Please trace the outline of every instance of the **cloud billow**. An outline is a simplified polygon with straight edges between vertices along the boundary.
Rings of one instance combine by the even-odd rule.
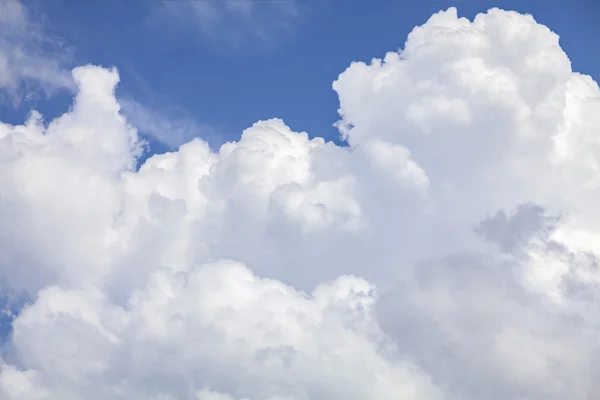
[[[598,236],[600,232],[599,189],[596,183],[600,105],[598,85],[589,77],[571,71],[570,61],[559,45],[558,36],[529,16],[493,9],[469,22],[453,8],[436,14],[411,32],[403,49],[367,63],[352,63],[332,85],[340,99],[338,127],[350,146],[344,147],[294,131],[279,119],[260,121],[244,131],[240,139],[215,150],[198,138],[169,153],[154,155],[136,170],[143,147],[135,127],[123,115],[114,91],[119,79],[118,71],[90,65],[75,68],[71,75],[79,88],[71,110],[47,123],[35,111],[24,125],[0,124],[0,275],[8,290],[27,294],[31,301],[12,322],[13,332],[0,365],[0,397],[4,399],[184,399],[213,400],[404,399],[409,400],[588,399],[600,390],[594,380],[599,364]]]

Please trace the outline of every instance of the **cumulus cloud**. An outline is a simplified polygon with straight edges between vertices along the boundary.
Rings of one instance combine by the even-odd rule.
[[[114,92],[119,79],[117,70],[87,65],[72,70],[79,90],[71,110],[47,124],[36,111],[24,125],[0,124],[0,275],[4,286],[15,293],[26,292],[31,301],[12,322],[13,332],[1,362],[0,397],[8,399],[200,399],[204,400],[405,399],[409,400],[590,399],[599,391],[595,378],[600,370],[598,273],[600,223],[595,132],[600,128],[600,89],[591,78],[573,72],[555,34],[526,15],[493,9],[469,22],[453,8],[436,14],[411,32],[403,49],[367,63],[352,63],[333,84],[340,100],[338,127],[349,143],[347,148],[293,130],[280,120],[259,121],[243,132],[240,139],[214,150],[197,138],[171,152],[152,156],[137,171],[134,167],[142,149],[136,128],[124,117]]]

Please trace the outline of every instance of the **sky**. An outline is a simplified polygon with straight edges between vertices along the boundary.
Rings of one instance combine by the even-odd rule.
[[[600,389],[595,378],[600,372],[600,211],[600,157],[600,2],[592,0],[507,1],[467,0],[460,1],[142,0],[87,2],[69,0],[0,0],[0,305],[0,399],[295,400],[348,399],[407,400],[593,400]]]
[[[459,15],[471,19],[477,14],[493,7],[533,14],[537,20],[559,34],[561,45],[572,61],[574,70],[597,77],[600,72],[600,6],[596,0],[503,1],[472,0],[462,1],[349,1],[296,1],[290,11],[279,5],[281,1],[263,1],[249,2],[234,0],[228,4],[250,4],[248,17],[211,0],[203,2],[141,0],[89,2],[66,0],[31,0],[26,3],[44,24],[44,29],[70,49],[65,68],[88,63],[118,67],[121,78],[118,94],[124,98],[133,99],[150,112],[176,125],[178,134],[163,132],[159,134],[171,149],[198,135],[204,137],[214,146],[236,139],[242,130],[261,119],[280,118],[295,130],[338,142],[339,133],[332,125],[337,119],[338,98],[330,85],[351,61],[369,61],[374,57],[383,57],[386,52],[401,48],[408,33],[435,12],[457,5]],[[49,118],[61,113],[71,99],[65,95],[62,101],[37,99],[16,109],[2,108],[9,121],[20,122],[33,106]],[[216,16],[211,23],[207,10],[213,10]],[[159,152],[166,149],[156,142],[154,149]]]

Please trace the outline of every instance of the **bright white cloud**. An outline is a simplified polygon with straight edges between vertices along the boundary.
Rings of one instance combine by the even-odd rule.
[[[13,322],[14,332],[0,372],[0,397],[8,399],[191,399],[214,400],[402,399],[411,400],[588,399],[600,390],[595,379],[600,369],[600,310],[597,236],[599,232],[596,138],[600,112],[600,91],[594,80],[573,72],[556,35],[530,17],[495,9],[468,22],[452,9],[435,15],[409,35],[404,50],[367,63],[354,63],[333,83],[340,99],[340,128],[351,146],[343,148],[292,130],[279,120],[261,121],[244,131],[240,139],[214,151],[198,138],[170,153],[154,155],[137,172],[133,167],[141,149],[136,130],[123,115],[114,94],[118,71],[92,66],[77,67],[72,74],[79,89],[72,110],[46,124],[36,112],[24,126],[0,125],[0,274],[11,291],[26,290],[34,301]]]

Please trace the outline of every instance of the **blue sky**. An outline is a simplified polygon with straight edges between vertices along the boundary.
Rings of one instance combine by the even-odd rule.
[[[121,77],[119,95],[132,99],[169,120],[189,129],[184,136],[199,132],[214,146],[239,137],[241,131],[256,121],[275,117],[282,118],[292,129],[337,141],[339,132],[331,125],[337,120],[338,99],[330,84],[354,61],[366,61],[401,47],[412,28],[425,22],[431,14],[455,5],[460,15],[471,19],[478,13],[496,7],[528,13],[560,35],[561,45],[572,60],[573,70],[591,75],[597,80],[600,69],[600,9],[596,0],[528,0],[406,1],[310,0],[298,1],[292,10],[282,9],[276,2],[255,1],[247,15],[211,2],[194,2],[209,6],[213,14],[206,16],[207,12],[191,13],[188,1],[129,0],[125,1],[111,0],[96,2],[65,0],[36,0],[28,3],[35,16],[42,21],[48,34],[60,38],[69,51],[69,62],[75,65],[89,63],[118,67]],[[19,122],[32,107],[39,109],[48,118],[64,111],[70,101],[70,95],[64,94],[49,99],[26,102],[16,109],[2,105],[1,111],[9,121]],[[169,147],[152,141],[152,150],[161,152]],[[261,36],[254,31],[262,28]]]

